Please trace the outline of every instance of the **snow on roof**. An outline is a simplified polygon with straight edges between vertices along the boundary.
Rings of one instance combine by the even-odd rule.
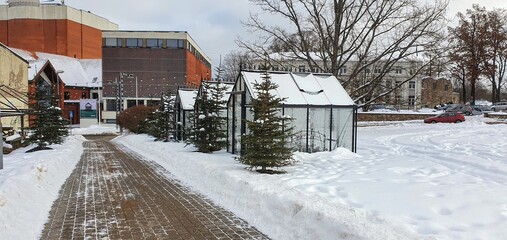
[[[29,69],[28,80],[32,80],[39,72],[44,65],[48,61],[52,64],[56,71],[64,71],[58,74],[66,86],[89,87],[102,87],[102,63],[101,59],[78,59],[61,55],[38,52],[33,53],[22,49],[11,48],[14,52],[29,62]]]
[[[279,98],[286,98],[283,104],[292,105],[342,105],[349,106],[354,105],[353,101],[343,87],[342,87],[337,78],[331,75],[324,74],[302,73],[278,73],[270,73],[271,81],[278,85],[278,88],[272,93]],[[242,72],[242,76],[254,98],[256,97],[253,84],[262,82],[262,72],[247,72]]]
[[[96,67],[92,67],[96,64],[101,64],[99,59],[85,61],[65,56],[45,53],[36,52],[37,56],[42,59],[48,59],[52,64],[57,72],[62,71],[59,75],[61,79],[65,84],[66,86],[89,87],[97,87],[101,86],[101,82],[98,81],[98,76],[89,76],[81,62],[83,61],[89,69],[95,69],[95,70],[91,72],[96,72]],[[96,83],[92,83],[94,77],[97,77]],[[87,61],[95,61],[100,63],[91,63]]]
[[[100,59],[86,59],[82,60],[79,60],[84,70],[88,77],[88,83],[87,81],[88,86],[93,87],[101,87],[102,85],[102,60]]]
[[[49,60],[40,59],[38,60],[28,60],[29,64],[28,75],[28,80],[30,81],[34,79],[45,65],[48,61]]]
[[[184,110],[193,110],[195,102],[195,98],[196,98],[198,91],[196,90],[192,90],[180,89],[179,88],[178,93],[183,111]]]
[[[225,93],[222,99],[224,101],[228,101],[230,94],[234,87],[234,82],[220,82],[220,84],[225,86]],[[208,83],[212,83],[216,84],[218,82],[216,81],[207,81]]]

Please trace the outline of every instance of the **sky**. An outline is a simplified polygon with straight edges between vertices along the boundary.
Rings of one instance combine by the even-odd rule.
[[[248,31],[240,22],[247,20],[250,12],[256,13],[260,10],[248,0],[188,0],[184,1],[178,0],[150,0],[146,1],[130,0],[66,0],[65,4],[72,7],[89,11],[119,24],[120,30],[146,30],[169,31],[187,31],[212,61],[213,69],[219,66],[220,57],[225,57],[230,51],[239,49],[234,41],[240,37],[244,39],[254,39],[254,35]],[[494,7],[507,9],[507,1],[499,0],[450,0],[449,17],[454,17],[457,12],[471,8],[473,3],[478,3],[490,10]]]

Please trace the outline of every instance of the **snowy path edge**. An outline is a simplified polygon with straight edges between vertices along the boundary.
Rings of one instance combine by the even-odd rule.
[[[209,198],[216,203],[231,211],[274,239],[423,239],[425,238],[379,217],[369,215],[363,211],[342,205],[333,204],[319,197],[304,195],[300,192],[282,183],[276,175],[263,175],[247,171],[233,159],[234,155],[223,152],[208,154],[193,152],[193,148],[189,147],[183,148],[184,144],[155,142],[145,135],[125,135],[114,139],[119,143],[143,156],[148,160],[158,163],[186,185]]]

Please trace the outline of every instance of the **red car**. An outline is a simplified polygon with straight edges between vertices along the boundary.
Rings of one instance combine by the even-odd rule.
[[[432,117],[424,119],[424,123],[435,123],[439,122],[448,123],[459,123],[465,121],[465,118],[463,114],[454,112],[446,112],[433,117]]]

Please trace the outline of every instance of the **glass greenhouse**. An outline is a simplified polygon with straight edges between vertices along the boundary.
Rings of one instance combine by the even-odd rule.
[[[185,140],[185,129],[191,127],[190,113],[194,111],[194,105],[198,90],[194,89],[178,89],[175,101],[175,111],[176,117],[175,115],[176,125],[176,140]]]
[[[291,141],[292,147],[301,152],[331,151],[339,147],[343,147],[355,152],[357,143],[357,108],[353,101],[339,82],[337,78],[329,74],[274,72],[269,74],[271,80],[279,87],[271,93],[280,98],[286,98],[278,112],[283,116],[288,116],[292,118],[291,124],[294,128],[295,135]],[[241,153],[241,136],[248,133],[245,119],[252,120],[253,116],[250,110],[250,102],[255,97],[254,84],[262,82],[262,72],[242,71],[235,84],[228,102],[228,151],[235,154]]]

